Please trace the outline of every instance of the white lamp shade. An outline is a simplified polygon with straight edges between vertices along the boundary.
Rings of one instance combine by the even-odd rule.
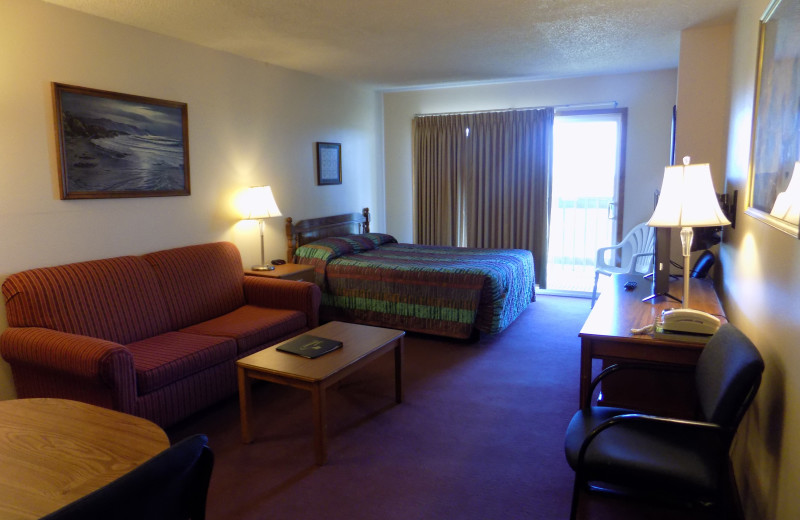
[[[777,195],[775,203],[771,211],[771,215],[788,222],[796,225],[800,224],[800,162],[796,162],[794,168],[793,173],[786,191],[782,192]]]
[[[255,220],[281,216],[282,215],[277,205],[270,186],[250,187],[245,194],[244,201],[245,208],[244,215],[244,220]]]
[[[660,194],[656,208],[648,224],[653,227],[700,227],[729,225],[730,221],[725,216],[719,204],[712,182],[709,164],[688,164],[688,158],[684,158],[684,165],[666,167]]]

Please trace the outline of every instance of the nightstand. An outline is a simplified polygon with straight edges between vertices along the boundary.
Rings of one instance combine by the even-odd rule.
[[[314,282],[314,269],[311,265],[287,263],[288,264],[276,265],[274,270],[263,271],[245,270],[245,275],[294,280],[299,280],[303,281]]]

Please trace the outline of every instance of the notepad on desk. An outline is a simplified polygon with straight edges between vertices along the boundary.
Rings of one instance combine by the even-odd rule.
[[[278,351],[294,354],[310,359],[316,358],[323,355],[338,349],[343,345],[341,341],[324,338],[306,334],[302,334],[284,343],[277,347]]]

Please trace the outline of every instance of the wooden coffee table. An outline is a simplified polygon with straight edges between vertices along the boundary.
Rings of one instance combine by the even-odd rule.
[[[333,321],[307,332],[312,335],[342,341],[343,347],[313,360],[275,350],[279,344],[243,358],[237,361],[242,437],[243,443],[250,443],[253,439],[251,420],[252,412],[251,380],[257,379],[311,391],[314,428],[314,444],[316,465],[323,465],[327,457],[326,389],[342,379],[388,351],[394,350],[395,374],[395,399],[398,404],[403,401],[402,379],[404,331]]]

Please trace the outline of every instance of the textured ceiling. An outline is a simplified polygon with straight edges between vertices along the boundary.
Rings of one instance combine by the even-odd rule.
[[[291,69],[381,88],[399,88],[449,83],[465,83],[591,75],[677,67],[680,33],[683,29],[731,21],[740,0],[44,0],[55,4],[176,38]]]

